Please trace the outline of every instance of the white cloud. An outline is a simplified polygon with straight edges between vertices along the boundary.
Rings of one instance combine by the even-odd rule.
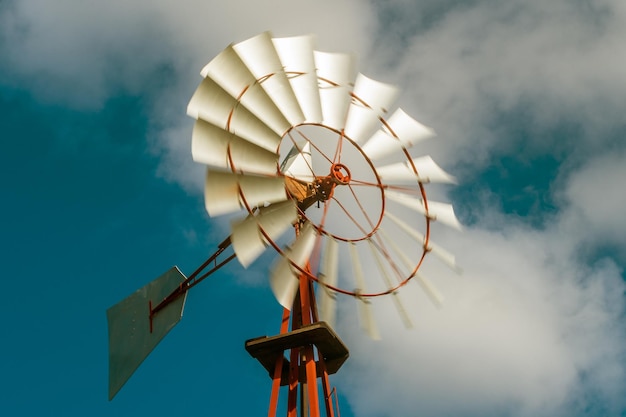
[[[601,155],[588,161],[581,167],[573,172],[569,181],[563,192],[565,201],[569,204],[569,209],[563,221],[567,225],[575,229],[582,235],[580,239],[597,246],[607,245],[614,246],[621,249],[621,254],[626,258],[626,224],[623,220],[626,203],[626,194],[624,190],[624,178],[626,178],[626,154],[623,150]]]
[[[436,281],[447,299],[442,310],[435,310],[414,285],[401,293],[415,322],[415,329],[406,331],[391,304],[375,300],[378,320],[383,334],[381,342],[372,343],[353,325],[344,321],[339,328],[351,349],[352,355],[340,385],[358,415],[510,415],[514,416],[569,415],[588,400],[584,395],[593,386],[597,387],[608,410],[614,412],[624,406],[623,330],[618,330],[615,325],[624,313],[624,283],[619,269],[612,261],[606,260],[590,267],[576,261],[573,241],[562,242],[551,233],[538,232],[514,226],[498,231],[488,231],[472,228],[459,236],[445,235],[445,246],[456,253],[464,270],[464,275],[458,278],[431,259],[423,271]]]
[[[189,149],[191,120],[185,116],[186,104],[200,80],[199,70],[214,56],[230,43],[244,40],[266,30],[271,30],[275,36],[290,36],[311,33],[317,34],[318,49],[364,53],[371,39],[364,35],[372,25],[372,17],[359,1],[301,1],[287,2],[276,0],[259,2],[251,1],[213,2],[189,0],[176,2],[139,0],[131,2],[116,0],[105,2],[57,1],[53,7],[43,0],[25,0],[6,5],[0,17],[0,31],[5,47],[3,58],[12,79],[31,92],[39,100],[67,105],[79,109],[98,109],[111,97],[121,94],[159,94],[151,99],[152,107],[150,117],[154,149],[163,155],[162,175],[200,193],[197,170],[189,167]]]
[[[410,100],[408,106],[433,126],[446,140],[439,150],[452,163],[459,160],[480,166],[497,150],[517,153],[516,146],[548,152],[580,153],[603,146],[605,134],[620,125],[626,105],[624,75],[626,71],[626,57],[618,52],[626,33],[626,12],[622,1],[573,2],[555,0],[551,1],[479,1],[450,8],[445,13],[433,14],[429,29],[405,28],[402,42],[397,35],[388,42],[381,41],[378,52],[395,68]],[[494,131],[503,112],[510,112],[533,133],[524,143],[507,141]],[[546,137],[541,130],[561,123],[580,124],[580,129],[586,133],[581,137]],[[390,8],[397,3],[406,10],[405,15],[424,20],[433,6],[427,1],[423,7],[417,4],[391,1],[382,3]],[[382,34],[391,22],[380,22]]]
[[[195,86],[198,82],[197,74],[203,65],[229,43],[245,39],[266,30],[273,30],[277,36],[295,35],[309,32],[318,33],[319,44],[327,48],[358,49],[362,51],[367,47],[368,39],[360,35],[371,18],[358,7],[358,2],[350,1],[340,3],[299,1],[287,3],[279,0],[260,2],[235,1],[229,2],[180,1],[175,3],[168,1],[135,1],[83,2],[71,0],[56,1],[54,7],[41,0],[26,0],[4,5],[1,33],[5,44],[5,57],[13,74],[21,77],[24,84],[32,88],[36,96],[78,106],[97,106],[108,97],[125,90],[135,93],[157,75],[162,66],[170,66],[182,76],[183,80],[171,80],[185,87]],[[325,6],[333,5],[331,14]],[[348,18],[358,13],[359,19]]]

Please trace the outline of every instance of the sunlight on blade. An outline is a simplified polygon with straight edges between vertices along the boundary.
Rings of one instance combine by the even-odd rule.
[[[188,105],[187,114],[196,119],[202,119],[216,126],[243,138],[271,152],[276,152],[282,138],[239,103],[210,78],[205,78],[194,93]]]
[[[256,79],[260,82],[262,87],[292,126],[304,122],[304,116],[301,110],[296,97],[284,72],[283,67],[273,43],[269,32],[265,32],[261,34],[249,39],[233,45],[233,48]]]
[[[201,72],[202,76],[211,78],[234,98],[239,100],[248,110],[256,116],[278,135],[282,136],[290,126],[287,120],[239,57],[230,45],[206,65]]]
[[[350,250],[350,256],[352,261],[355,280],[357,287],[355,291],[357,294],[357,302],[359,307],[359,315],[361,323],[361,326],[373,340],[380,340],[380,335],[372,314],[369,301],[362,297],[358,296],[360,294],[365,293],[365,280],[361,264],[356,246],[354,243],[350,242],[348,246]]]
[[[370,159],[375,160],[394,153],[402,152],[402,148],[408,149],[418,142],[435,136],[434,130],[420,123],[411,117],[401,109],[397,109],[387,121],[389,128],[384,126],[371,137],[362,147],[363,151]]]
[[[325,284],[336,287],[338,279],[338,242],[330,236],[327,241],[324,256],[324,261],[319,276],[320,281]],[[320,319],[328,323],[331,328],[335,326],[336,312],[336,292],[320,284],[317,291],[320,307]]]
[[[192,157],[194,161],[218,168],[258,174],[277,174],[278,154],[269,151],[203,120],[196,120],[192,135]]]
[[[312,159],[310,143],[308,141],[303,145],[293,146],[285,158],[280,167],[280,171],[286,176],[291,177],[306,182],[312,182],[315,177],[312,168]]]
[[[242,199],[240,193],[244,195],[246,202],[250,208],[256,207],[287,200],[284,179],[281,177],[268,177],[249,175],[244,175],[212,170],[208,169],[205,184],[205,205],[209,215],[214,216],[237,211],[245,207]]]
[[[419,273],[415,273],[415,278],[418,282],[433,304],[438,308],[442,306],[444,299],[440,292],[437,289],[428,279]],[[413,271],[417,265],[415,261],[409,258],[399,246],[395,243],[394,239],[391,239],[383,229],[379,227],[378,232],[382,235],[384,239],[393,249],[407,269],[409,273]]]
[[[340,130],[344,128],[348,109],[351,99],[350,95],[351,85],[354,79],[355,65],[354,58],[352,55],[337,53],[330,53],[314,51],[315,67],[316,65],[319,87],[319,92],[322,109],[323,120],[323,124],[332,128]]]
[[[456,179],[447,173],[436,164],[429,155],[412,159],[412,161],[417,171],[417,176],[409,161],[398,163],[377,168],[377,172],[382,179],[387,182],[398,182],[417,181],[426,183],[430,182],[447,183],[456,183]]]
[[[292,88],[301,108],[305,118],[304,122],[311,123],[322,123],[322,116],[317,77],[315,67],[313,51],[313,36],[309,35],[284,38],[273,38],[272,40],[288,78]]]
[[[371,239],[368,239],[368,243],[373,256],[377,264],[379,270],[388,289],[392,288],[393,286],[392,282],[385,267],[378,250],[375,246]],[[406,309],[402,303],[398,291],[391,292],[392,299],[395,305],[406,328],[412,328],[413,326],[410,318],[407,313]]]
[[[429,240],[427,250],[433,254],[457,273],[461,273],[461,269],[456,264],[455,256],[446,250]],[[394,222],[398,226],[417,241],[424,245],[425,241],[425,236],[395,216],[387,210],[384,215]]]
[[[293,306],[294,299],[299,287],[299,283],[300,271],[292,266],[291,262],[304,270],[314,247],[317,235],[317,232],[308,221],[302,229],[292,246],[286,250],[284,256],[281,256],[272,269],[270,280],[270,286],[278,302],[285,308],[291,310]]]
[[[353,91],[354,96],[349,106],[345,128],[345,134],[358,143],[362,142],[372,134],[380,125],[380,117],[384,116],[389,110],[398,95],[398,87],[377,81],[369,78],[360,73],[357,77]]]
[[[428,200],[428,215],[430,219],[437,221],[459,230],[462,230],[462,226],[455,215],[453,207],[451,204],[444,203]],[[390,190],[385,191],[385,195],[388,199],[414,210],[426,216],[426,211],[422,200],[402,193]]]
[[[247,268],[253,261],[257,259],[268,245],[267,241],[261,232],[262,229],[269,237],[273,241],[277,240],[297,219],[297,211],[295,203],[290,200],[284,202],[273,204],[267,207],[260,208],[257,214],[248,216],[242,220],[233,221],[231,229],[231,240],[235,254],[242,265]]]
[[[150,302],[154,308],[167,296],[179,286],[186,278],[177,267],[173,267],[154,281],[141,288],[119,303],[107,310],[109,341],[109,399],[113,398],[143,361],[164,337],[181,319],[186,297],[185,293],[154,315],[152,322],[152,332],[150,324]]]

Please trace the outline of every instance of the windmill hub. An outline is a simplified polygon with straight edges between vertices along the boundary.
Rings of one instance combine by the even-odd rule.
[[[348,185],[351,179],[351,175],[349,170],[345,165],[338,163],[331,165],[330,177],[332,177],[333,182],[337,185]]]

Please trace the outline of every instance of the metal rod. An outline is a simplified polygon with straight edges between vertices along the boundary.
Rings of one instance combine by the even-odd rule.
[[[154,316],[168,305],[173,302],[188,291],[191,288],[198,284],[212,274],[236,257],[237,255],[233,254],[223,261],[217,264],[217,259],[231,244],[231,238],[227,237],[223,242],[218,245],[218,249],[199,267],[174,290],[157,305],[154,308],[150,307],[150,320],[151,324]],[[198,276],[201,272],[207,268],[212,262],[216,265],[201,276]]]
[[[272,385],[272,389],[270,399],[270,403],[268,411],[268,417],[275,417],[276,415],[281,383],[282,376],[282,372],[284,360],[284,354],[281,354],[277,359],[274,371]],[[289,326],[290,311],[287,309],[283,309],[283,315],[281,323],[280,334],[287,333]]]

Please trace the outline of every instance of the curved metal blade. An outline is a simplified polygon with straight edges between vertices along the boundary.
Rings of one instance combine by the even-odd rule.
[[[369,301],[362,297],[357,297],[357,302],[359,306],[359,315],[361,323],[361,326],[373,340],[380,340],[380,335],[372,314]],[[348,246],[350,251],[350,256],[352,261],[355,280],[357,287],[355,292],[358,294],[361,293],[365,293],[365,281],[362,268],[357,249],[355,244],[351,242]]]
[[[312,167],[312,157],[311,153],[310,142],[307,141],[299,150],[299,146],[294,146],[287,155],[281,165],[280,170],[284,175],[290,177],[307,182],[311,182],[315,177]]]
[[[456,263],[455,256],[441,247],[433,243],[429,238],[428,246],[425,248],[456,272],[460,274],[461,270]],[[387,210],[384,215],[406,232],[410,236],[423,245],[425,241],[425,236],[391,213]]]
[[[362,147],[363,152],[372,160],[376,160],[393,153],[401,152],[403,147],[408,149],[418,142],[429,138],[435,136],[434,130],[420,123],[411,117],[401,109],[397,109],[387,121],[388,126],[384,126],[371,137]]]
[[[300,124],[304,121],[304,116],[289,82],[284,72],[282,64],[274,46],[269,32],[265,32],[261,34],[249,39],[233,45],[234,50],[272,100],[292,126]]]
[[[275,204],[266,207],[260,208],[258,214],[249,216],[241,220],[233,221],[231,229],[231,240],[235,254],[242,265],[247,268],[252,262],[258,258],[268,245],[268,243],[262,231],[266,233],[273,241],[277,240],[297,219],[297,209],[295,203],[291,200]]]
[[[442,306],[444,299],[440,292],[437,289],[430,281],[420,273],[416,273],[415,277],[422,288],[434,305],[438,308]],[[377,230],[383,237],[386,243],[390,245],[394,251],[398,256],[409,272],[413,271],[416,266],[416,262],[410,259],[400,247],[395,242],[395,240],[390,238],[384,229],[380,228]]]
[[[379,176],[386,182],[411,182],[418,181],[424,183],[432,182],[447,183],[456,183],[456,179],[442,169],[434,162],[430,156],[425,156],[411,159],[417,171],[417,176],[409,162],[402,162],[380,167],[376,169]]]
[[[212,170],[208,169],[205,184],[205,205],[209,215],[214,216],[237,211],[246,206],[241,194],[250,208],[262,206],[287,200],[284,177],[267,177],[251,175],[244,175]]]
[[[271,152],[276,152],[282,137],[278,135],[248,110],[240,104],[214,81],[209,78],[205,78],[194,93],[188,105],[187,114],[196,119],[202,119],[227,131],[235,134]]]
[[[262,121],[277,134],[281,136],[289,129],[290,125],[281,112],[231,46],[229,46],[206,65],[201,71],[201,75],[212,79],[235,99],[239,100],[241,104]]]
[[[335,239],[329,237],[326,244],[323,264],[319,276],[319,280],[323,283],[336,287],[338,280],[338,244]],[[320,318],[329,324],[331,328],[334,327],[336,319],[336,292],[320,284],[317,291],[320,308]]]
[[[379,252],[372,241],[369,239],[367,239],[372,255],[376,262],[377,266],[386,285],[388,289],[394,287],[388,273],[387,269],[384,264],[382,260]],[[392,299],[404,324],[408,328],[414,327],[410,318],[407,313],[406,309],[402,303],[398,291],[391,292]]]
[[[174,326],[181,320],[186,297],[186,292],[154,315],[151,327],[150,318],[150,301],[154,308],[186,279],[177,267],[173,267],[167,272],[107,310],[107,314],[109,338],[109,399],[112,399],[148,355]]]
[[[451,204],[444,203],[428,200],[428,217],[433,220],[437,221],[462,231],[462,226],[455,215],[453,207]],[[390,190],[385,191],[385,196],[389,199],[416,211],[426,216],[426,211],[422,200],[405,194]]]
[[[392,85],[380,82],[369,78],[360,73],[357,77],[353,91],[353,96],[348,111],[346,123],[344,131],[347,136],[360,144],[373,133],[380,124],[380,118],[386,114],[397,98],[398,92],[398,88]]]
[[[260,147],[203,120],[196,120],[192,135],[192,156],[193,160],[213,167],[250,173],[265,174],[277,174],[279,155]]]
[[[294,299],[299,287],[299,282],[300,272],[291,265],[292,262],[303,270],[308,262],[316,241],[317,232],[309,222],[307,221],[292,246],[286,250],[284,255],[277,262],[273,268],[270,277],[270,286],[278,302],[285,308],[291,310],[293,306]]]
[[[310,35],[284,38],[272,38],[273,42],[285,72],[304,115],[304,122],[311,123],[322,123],[322,113],[316,72],[315,67],[313,51],[314,38]]]
[[[351,90],[351,85],[354,79],[355,65],[353,55],[334,53],[330,53],[314,51],[315,67],[316,65],[319,87],[319,92],[322,110],[323,120],[323,124],[337,130],[342,130],[345,125],[347,113],[351,98],[350,94]]]

